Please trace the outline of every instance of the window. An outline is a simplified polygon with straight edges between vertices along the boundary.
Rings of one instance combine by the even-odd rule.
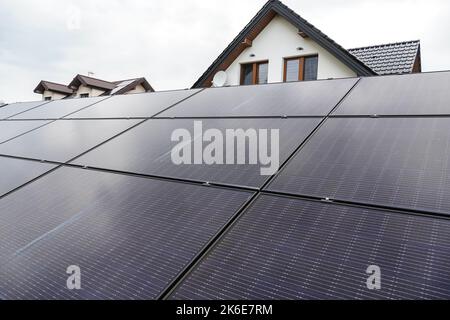
[[[264,84],[268,83],[268,61],[260,62],[245,64],[241,64],[241,85]]]
[[[80,94],[80,98],[88,98],[89,97],[89,93],[82,93],[84,94]]]
[[[284,68],[284,81],[287,82],[294,81],[313,80],[317,80],[318,64],[318,56],[306,56],[308,57],[303,57],[289,58],[285,59]]]
[[[52,97],[50,96],[46,96],[48,97],[44,97],[44,101],[48,101],[52,100]]]

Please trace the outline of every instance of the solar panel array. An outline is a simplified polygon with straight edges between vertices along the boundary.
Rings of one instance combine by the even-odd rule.
[[[450,238],[450,98],[447,88],[450,83],[450,72],[290,83],[161,92],[96,98],[10,104],[0,109],[0,299],[450,299]],[[279,129],[280,170],[273,176],[261,176],[260,164],[174,164],[171,159],[172,148],[176,145],[171,136],[175,129],[193,130],[200,122],[203,130],[252,129]],[[381,289],[375,291],[367,286],[367,267],[377,265],[381,271]],[[74,265],[81,268],[81,290],[69,290],[67,268]],[[188,143],[195,144],[200,137],[193,135]],[[244,144],[247,160],[251,145]]]

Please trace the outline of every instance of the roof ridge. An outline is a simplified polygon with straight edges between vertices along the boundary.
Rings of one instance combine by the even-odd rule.
[[[137,80],[143,79],[145,77],[138,77],[136,78],[132,78],[120,80],[116,80],[112,82],[114,83],[118,83],[126,81]]]
[[[403,44],[410,43],[419,43],[420,45],[420,39],[418,40],[401,41],[397,42],[385,43],[376,45],[364,46],[352,48],[347,49],[347,51],[358,50],[360,49],[373,48],[386,46]]]
[[[41,80],[41,82],[44,82],[54,84],[68,87],[68,85],[64,84],[51,81],[45,80]]]
[[[114,84],[113,82],[106,80],[101,79],[99,78],[95,78],[93,77],[80,74],[76,75],[79,76],[87,78],[94,80],[96,80],[111,83],[109,84]]]

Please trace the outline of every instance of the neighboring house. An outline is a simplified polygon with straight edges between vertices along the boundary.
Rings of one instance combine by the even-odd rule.
[[[264,6],[195,83],[192,88],[209,87],[213,84],[214,77],[219,71],[223,71],[227,74],[222,76],[222,83],[225,79],[225,85],[237,85],[260,84],[277,82],[309,80],[363,76],[372,76],[382,74],[395,74],[421,72],[420,41],[413,41],[346,50],[278,0],[270,0]]]
[[[42,94],[42,100],[57,100],[72,96],[73,94],[73,90],[69,88],[69,87],[65,85],[43,80],[38,85],[34,90],[35,93]]]
[[[70,98],[82,98],[102,96],[149,92],[153,92],[154,90],[145,78],[138,78],[111,82],[86,76],[82,75],[77,75],[68,86],[65,85],[42,80],[33,92],[41,94],[43,100],[54,100]]]

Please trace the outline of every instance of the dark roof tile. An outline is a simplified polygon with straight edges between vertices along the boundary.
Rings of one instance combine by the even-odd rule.
[[[420,41],[409,41],[365,47],[350,49],[348,51],[361,61],[379,74],[387,74],[410,73],[412,72],[416,58],[420,52]]]

